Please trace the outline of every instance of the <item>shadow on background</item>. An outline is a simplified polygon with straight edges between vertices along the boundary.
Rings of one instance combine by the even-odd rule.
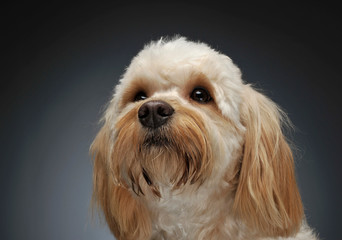
[[[101,111],[111,96],[113,88],[134,55],[150,40],[157,40],[162,36],[183,35],[194,41],[203,41],[232,58],[242,71],[244,80],[257,86],[287,111],[297,129],[292,138],[297,145],[296,158],[297,176],[309,224],[316,229],[322,239],[337,239],[341,221],[341,192],[338,185],[341,181],[341,156],[340,152],[341,120],[340,80],[341,58],[339,14],[336,7],[310,3],[310,6],[292,5],[226,5],[193,1],[188,3],[173,2],[168,4],[83,4],[75,5],[58,3],[6,5],[3,9],[3,20],[4,58],[1,94],[0,140],[2,153],[0,174],[2,194],[1,199],[1,239],[113,239],[108,229],[91,220],[90,207],[92,180],[92,167],[88,149],[99,127],[97,123],[101,115]]]

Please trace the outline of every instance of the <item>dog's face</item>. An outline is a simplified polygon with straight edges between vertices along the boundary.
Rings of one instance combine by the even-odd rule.
[[[114,142],[111,165],[116,180],[122,184],[132,186],[134,190],[141,191],[141,187],[147,184],[159,195],[158,189],[161,184],[178,188],[184,185],[202,182],[211,175],[214,167],[215,176],[231,162],[237,158],[236,151],[241,149],[243,128],[239,120],[239,106],[241,99],[240,94],[242,86],[239,70],[233,66],[229,58],[212,51],[206,46],[186,42],[181,39],[177,42],[164,45],[160,44],[144,50],[135,58],[117,89],[114,102],[111,106],[110,113],[115,112],[116,116],[112,118]],[[229,75],[229,84],[224,83]],[[227,69],[226,65],[232,65],[231,69]],[[183,52],[188,54],[179,54]]]
[[[124,227],[121,219],[130,217],[118,208],[124,195],[124,200],[137,205],[134,215],[145,215],[141,224],[135,218],[132,229],[150,225],[148,212],[136,198],[153,199],[163,198],[163,189],[181,192],[197,189],[203,186],[226,190],[222,193],[234,198],[233,212],[249,226],[270,236],[277,235],[289,235],[297,229],[302,216],[301,202],[295,182],[291,152],[281,132],[281,113],[275,104],[242,82],[239,69],[232,63],[231,59],[213,50],[204,44],[189,42],[182,38],[166,42],[160,41],[146,46],[134,59],[116,88],[114,96],[107,108],[104,118],[104,125],[91,147],[95,156],[94,173],[94,196],[104,211],[109,225],[116,236],[122,236]]]

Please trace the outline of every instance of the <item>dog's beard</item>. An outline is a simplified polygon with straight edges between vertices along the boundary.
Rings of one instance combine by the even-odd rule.
[[[151,189],[154,194],[160,197],[159,186],[164,185],[177,189],[186,184],[201,184],[210,175],[212,168],[212,152],[205,126],[201,117],[194,111],[177,106],[173,106],[177,112],[170,122],[156,129],[150,129],[142,127],[137,118],[137,110],[133,109],[118,121],[116,125],[116,134],[114,147],[112,152],[111,167],[115,181],[129,188],[138,194],[144,193],[144,189]]]

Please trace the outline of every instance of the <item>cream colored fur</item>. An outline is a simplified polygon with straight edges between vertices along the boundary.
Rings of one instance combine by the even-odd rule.
[[[188,41],[184,38],[174,38],[150,43],[134,58],[117,86],[113,97],[104,115],[102,128],[91,146],[91,150],[94,157],[94,201],[104,213],[109,227],[117,239],[175,239],[179,240],[222,239],[317,239],[305,222],[302,205],[295,178],[292,153],[282,132],[283,123],[287,121],[286,115],[270,100],[242,81],[240,69],[235,66],[230,58],[212,49],[205,44]],[[152,100],[161,100],[170,104],[175,111],[171,119],[160,132],[163,138],[168,138],[171,144],[163,146],[144,145],[148,130],[139,123],[137,113],[142,104]],[[190,98],[191,91],[198,86],[206,88],[212,97],[211,102],[199,103]],[[148,96],[146,100],[134,101],[135,94],[142,91]]]

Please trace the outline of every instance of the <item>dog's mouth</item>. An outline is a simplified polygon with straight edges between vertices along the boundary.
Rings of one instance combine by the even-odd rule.
[[[154,147],[170,147],[172,144],[172,139],[169,134],[167,134],[165,129],[164,128],[162,129],[157,129],[150,131],[149,130],[145,136],[142,146],[145,148]]]

